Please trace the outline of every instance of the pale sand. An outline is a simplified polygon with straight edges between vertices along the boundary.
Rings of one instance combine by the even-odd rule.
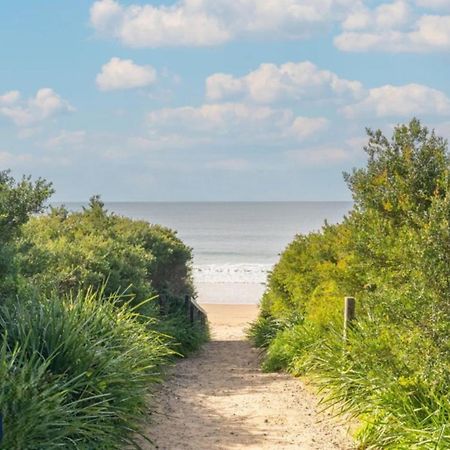
[[[158,448],[164,450],[225,450],[229,449],[270,450],[294,449],[301,450],[319,450],[350,449],[354,448],[347,434],[347,426],[338,423],[326,413],[321,412],[317,397],[300,380],[285,374],[263,374],[259,368],[259,351],[253,348],[244,338],[243,328],[257,316],[257,307],[253,305],[220,305],[202,304],[207,311],[212,331],[212,340],[196,355],[177,362],[167,380],[158,390],[152,400],[152,421],[144,432],[155,444],[144,448]]]
[[[200,304],[204,303],[211,304],[258,304],[266,288],[264,284],[252,283],[234,283],[228,282],[220,283],[196,282],[197,300]]]

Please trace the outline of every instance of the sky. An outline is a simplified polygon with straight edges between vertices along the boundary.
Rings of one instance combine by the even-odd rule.
[[[366,128],[381,129],[390,136],[394,126],[416,117],[443,137],[450,138],[450,0],[204,0],[167,0],[163,1],[115,0],[40,1],[14,0],[0,5],[0,170],[9,169],[16,178],[25,174],[52,180],[56,191],[53,201],[85,201],[94,193],[109,201],[238,201],[347,200],[352,199],[341,174],[365,163]]]

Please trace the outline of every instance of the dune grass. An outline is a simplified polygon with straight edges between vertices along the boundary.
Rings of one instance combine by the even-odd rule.
[[[132,444],[131,431],[138,431],[139,422],[145,414],[149,390],[154,383],[160,381],[162,367],[174,353],[168,344],[169,338],[155,330],[155,320],[140,316],[116,295],[104,297],[101,292],[89,291],[72,296],[52,296],[27,299],[2,307],[0,313],[0,331],[3,341],[0,358],[0,408],[3,413],[5,434],[1,449],[122,449]]]

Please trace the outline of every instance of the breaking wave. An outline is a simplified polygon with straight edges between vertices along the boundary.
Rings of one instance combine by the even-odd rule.
[[[220,264],[194,265],[193,269],[194,281],[202,283],[256,283],[260,284],[266,282],[268,274],[274,266],[270,264],[261,264],[241,263],[239,264]]]

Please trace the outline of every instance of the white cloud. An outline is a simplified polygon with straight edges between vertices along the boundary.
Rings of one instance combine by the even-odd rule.
[[[285,153],[287,157],[294,162],[304,166],[331,165],[350,160],[352,156],[352,152],[347,149],[339,147],[331,147],[323,146],[325,147],[308,148],[296,150],[292,150]]]
[[[74,111],[74,108],[66,101],[59,96],[56,92],[49,88],[43,88],[38,90],[35,96],[25,101],[19,102],[19,94],[16,90],[13,96],[9,93],[5,94],[10,101],[10,103],[0,107],[0,114],[6,116],[18,126],[22,127],[26,127],[50,118],[54,117],[59,114]]]
[[[413,0],[395,0],[370,9],[363,0],[178,0],[169,5],[135,4],[126,5],[114,0],[96,0],[90,10],[90,23],[100,35],[117,39],[127,46],[137,47],[184,46],[212,46],[243,38],[270,39],[302,39],[319,30],[327,30],[335,23],[341,23],[343,32],[334,39],[336,47],[344,51],[367,51],[372,50],[396,52],[410,52],[445,51],[450,48],[450,35],[449,16],[435,15],[418,15],[420,11],[413,9]],[[415,0],[416,5],[430,11],[450,11],[450,2],[446,0]]]
[[[399,0],[392,3],[382,4],[373,10],[371,10],[364,6],[361,6],[352,11],[347,17],[342,24],[343,30],[368,30],[366,29],[379,30],[396,29],[404,27],[409,23],[412,14],[409,6],[406,1]]]
[[[410,117],[416,115],[450,115],[450,99],[441,91],[419,84],[407,84],[409,85],[399,86],[387,85],[376,88],[370,90],[366,98],[358,103],[343,108],[343,111],[347,117],[353,118],[363,114],[374,114],[378,117],[386,117],[393,116]]]
[[[323,118],[316,118],[300,117],[296,117],[291,127],[292,133],[300,139],[304,139],[326,129],[329,123],[327,119]]]
[[[29,153],[22,153],[18,154],[6,151],[0,151],[0,166],[10,168],[18,168],[26,173],[31,171],[37,167],[66,167],[70,164],[70,160],[66,157],[60,157],[36,155]]]
[[[306,146],[287,151],[285,154],[290,161],[305,166],[323,166],[341,164],[348,164],[348,162],[357,160],[365,156],[363,149],[367,142],[367,136],[355,136],[345,139],[342,143],[337,145],[328,143],[320,144],[316,146]]]
[[[216,73],[207,78],[206,83],[207,98],[213,101],[226,100],[238,97],[244,97],[260,103],[269,103],[289,100],[296,101],[306,99],[317,99],[347,97],[358,97],[363,91],[361,83],[340,78],[333,72],[319,69],[316,65],[308,61],[296,63],[290,62],[278,66],[274,64],[262,64],[257,69],[242,77],[238,78],[228,74]]]
[[[202,155],[202,161],[200,165],[206,169],[227,172],[240,172],[255,169],[255,150],[258,161],[264,161],[265,155],[276,152],[281,164],[286,164],[287,149],[296,149],[300,146],[312,145],[314,152],[310,154],[308,149],[302,150],[302,156],[293,156],[296,150],[288,158],[288,165],[293,161],[299,162],[306,154],[308,162],[302,161],[308,165],[321,165],[334,164],[338,161],[348,158],[347,151],[344,156],[334,148],[332,152],[322,147],[316,149],[330,123],[325,117],[307,117],[297,116],[292,110],[285,108],[275,108],[261,105],[238,103],[223,103],[219,104],[205,104],[197,107],[166,108],[148,113],[149,138],[144,141],[146,148],[154,148],[154,143],[161,149],[180,149]],[[181,141],[182,145],[173,146],[177,135]]]
[[[193,131],[203,131],[218,130],[222,129],[224,133],[231,127],[240,127],[245,125],[250,126],[259,126],[264,123],[272,121],[276,117],[279,121],[286,122],[287,117],[291,118],[291,113],[287,111],[275,111],[268,107],[254,107],[240,103],[227,103],[225,104],[209,104],[198,107],[191,107],[167,108],[149,113],[148,117],[150,126],[160,129],[166,127],[177,127],[177,125],[187,125],[191,127]]]
[[[63,130],[58,134],[50,138],[46,142],[46,147],[50,148],[77,147],[81,145],[85,142],[86,134],[85,130],[71,131]]]
[[[151,132],[155,134],[162,133],[186,133],[191,136],[198,135],[203,137],[208,136],[214,139],[232,139],[252,141],[267,141],[271,139],[281,139],[297,141],[311,137],[327,127],[328,121],[324,118],[318,118],[296,117],[290,109],[275,109],[265,106],[254,106],[241,103],[226,103],[224,104],[206,104],[199,107],[191,107],[169,108],[151,112],[148,116],[148,122]]]
[[[404,0],[398,0],[392,3],[382,4],[372,10],[361,5],[353,10],[342,23],[343,32],[334,38],[334,43],[337,48],[344,51],[362,52],[366,51],[415,52],[448,51],[450,47],[450,16],[440,15],[426,15],[418,16],[412,10],[408,2]]]
[[[418,49],[428,50],[426,49],[446,50],[450,50],[450,16],[438,16],[428,15],[420,18],[418,22],[418,31],[411,33],[411,38],[416,45]]]
[[[6,151],[0,151],[0,166],[10,168],[18,166],[31,162],[33,158],[31,154],[14,154],[10,152]]]
[[[147,86],[154,83],[157,77],[155,69],[151,66],[142,66],[135,64],[132,60],[113,57],[109,62],[102,66],[101,72],[97,75],[96,80],[97,85],[100,90],[106,91],[122,89],[128,89]]]
[[[290,39],[302,39],[337,22],[341,23],[343,32],[334,39],[335,45],[342,51],[366,51],[373,50],[397,52],[411,52],[444,51],[450,49],[450,17],[439,15],[417,15],[410,0],[396,0],[370,9],[360,0],[214,0],[180,0],[168,6],[163,5],[139,4],[123,5],[115,0],[98,0],[91,6],[90,19],[92,25],[99,34],[115,38],[132,47],[187,46],[208,46],[221,44],[235,39],[251,37],[265,39],[285,38]],[[450,2],[446,0],[416,0],[417,6],[437,11],[450,11]]]
[[[0,95],[0,106],[3,105],[10,105],[15,103],[19,100],[20,96],[20,92],[15,90],[14,91],[10,91],[5,93],[2,95]]]
[[[244,83],[241,78],[235,78],[233,75],[221,73],[217,73],[208,77],[206,81],[206,94],[208,99],[214,101],[237,97],[242,95],[246,88]]]
[[[349,9],[360,3],[359,0],[217,0],[181,0],[169,6],[157,6],[149,4],[140,5],[136,4],[125,6],[114,0],[97,0],[91,8],[90,15],[91,24],[100,34],[116,38],[126,45],[134,47],[183,46],[207,46],[221,44],[239,37],[285,37],[293,39],[303,38],[319,28],[326,25],[330,22],[342,19]]]
[[[45,119],[63,111],[65,112],[74,110],[72,106],[71,106],[50,88],[43,88],[38,90],[35,97],[30,99],[28,103],[30,110],[35,112],[41,117],[39,118]]]
[[[90,19],[92,26],[100,32],[105,32],[106,34],[111,27],[119,25],[121,18],[123,14],[123,9],[117,1],[111,0],[104,0],[102,1],[96,1],[92,6],[90,10]]]
[[[215,17],[210,16],[199,8],[190,7],[193,1],[171,7],[158,7],[150,5],[132,5],[124,7],[114,0],[101,0],[95,2],[91,9],[91,23],[96,30],[103,34],[112,36],[119,39],[126,45],[133,47],[155,47],[167,45],[189,45],[198,46],[218,44],[229,40],[230,36]]]

